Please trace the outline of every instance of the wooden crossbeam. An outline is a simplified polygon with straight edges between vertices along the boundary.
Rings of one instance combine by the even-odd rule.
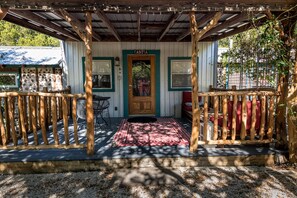
[[[67,40],[67,37],[55,33],[45,29],[42,27],[37,26],[31,23],[26,22],[26,21],[13,16],[9,14],[4,18],[4,20],[12,23],[17,24],[23,27],[31,29],[44,34],[57,38],[61,40]]]
[[[61,10],[57,10],[53,11],[53,13],[60,17],[64,18],[72,27],[77,34],[82,38],[84,37],[85,33],[85,28],[83,24],[75,17],[71,14],[65,10],[63,9],[59,9]],[[97,40],[97,41],[101,41],[103,39],[97,33],[93,32],[93,38]]]
[[[138,42],[142,41],[141,40],[141,12],[138,12],[137,15],[137,26],[138,38]]]
[[[1,20],[6,16],[8,12],[8,8],[0,8],[0,20]]]
[[[226,21],[225,21],[213,28],[204,35],[201,39],[207,38],[207,37],[212,35],[214,33],[219,32],[219,31],[229,27],[243,21],[247,20],[249,17],[249,15],[245,12],[244,12],[240,14]]]
[[[200,19],[197,23],[197,27],[199,28],[199,27],[212,19],[216,13],[217,12],[211,12],[207,14]],[[189,29],[177,38],[177,41],[180,41],[191,34],[191,30]]]
[[[168,22],[161,34],[159,38],[158,39],[159,42],[166,34],[169,30],[174,24],[176,20],[180,17],[181,13],[182,12],[177,12],[179,13],[173,14],[172,15],[168,21]]]
[[[104,24],[108,29],[115,37],[118,41],[121,41],[121,39],[118,33],[115,28],[106,15],[103,11],[100,11],[99,10],[95,11],[95,12],[100,19],[101,19]]]
[[[264,18],[260,20],[255,23],[251,22],[238,28],[233,28],[235,29],[226,33],[221,34],[223,35],[217,36],[215,38],[215,40],[218,40],[231,36],[245,31],[256,27],[256,26],[260,26],[263,25],[266,20],[265,18]]]
[[[27,20],[32,21],[41,25],[42,26],[49,28],[57,32],[58,33],[62,34],[74,40],[79,41],[79,39],[75,36],[71,34],[71,33],[59,26],[54,24],[43,18],[37,15],[30,11],[20,10],[10,10],[9,12],[13,14],[21,17],[26,19]]]

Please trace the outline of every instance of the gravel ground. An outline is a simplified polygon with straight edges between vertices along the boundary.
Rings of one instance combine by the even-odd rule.
[[[275,167],[271,168],[263,167],[207,167],[187,168],[187,167],[172,169],[162,167],[152,168],[125,169],[70,173],[48,174],[4,175],[0,175],[0,197],[104,197],[239,197],[243,198],[258,197],[267,197],[271,198],[278,197],[297,197],[297,169],[293,167]]]

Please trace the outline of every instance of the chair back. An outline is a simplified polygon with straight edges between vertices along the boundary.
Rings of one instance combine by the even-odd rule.
[[[86,117],[86,100],[83,98],[79,99],[77,101],[77,119],[84,119],[85,121]]]

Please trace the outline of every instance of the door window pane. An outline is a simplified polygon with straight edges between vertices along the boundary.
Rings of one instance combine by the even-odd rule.
[[[151,65],[150,60],[133,60],[132,63],[132,80],[133,92],[133,96],[150,96],[151,94]]]

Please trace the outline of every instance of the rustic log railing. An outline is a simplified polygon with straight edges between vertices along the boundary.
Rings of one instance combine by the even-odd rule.
[[[278,93],[274,91],[238,91],[218,91],[199,93],[198,96],[202,97],[204,102],[203,111],[201,118],[201,132],[202,136],[198,142],[198,144],[246,144],[269,143],[273,141],[273,134],[275,122],[275,103]],[[235,125],[239,122],[235,119],[240,119],[241,127],[238,131],[238,127]],[[248,130],[247,128],[247,121],[249,115],[250,121]],[[259,120],[259,115],[256,117],[256,111],[261,114],[261,118]],[[213,101],[213,104],[210,109],[209,101]],[[261,123],[257,129],[256,127],[256,122]],[[241,119],[237,118],[239,110]],[[250,103],[250,109],[247,108],[247,103]],[[280,134],[276,134],[276,138],[278,138]],[[248,115],[248,110],[252,113]],[[210,117],[212,117],[212,121],[210,121]]]
[[[80,142],[78,136],[78,130],[76,120],[76,104],[77,98],[85,97],[85,94],[69,94],[69,89],[58,91],[54,93],[39,92],[35,93],[13,92],[6,92],[0,93],[1,110],[0,113],[0,133],[1,131],[0,149],[35,149],[58,148],[80,148],[85,147],[85,143]],[[70,137],[68,128],[69,124],[69,117],[72,116],[74,128],[73,133],[73,140],[70,141],[69,137]],[[63,120],[63,129],[59,133],[64,132],[64,137],[59,139],[58,131],[58,124],[59,120]],[[73,105],[73,109],[69,107]],[[33,138],[29,138],[29,136],[33,136]],[[50,138],[51,135],[54,138]]]

